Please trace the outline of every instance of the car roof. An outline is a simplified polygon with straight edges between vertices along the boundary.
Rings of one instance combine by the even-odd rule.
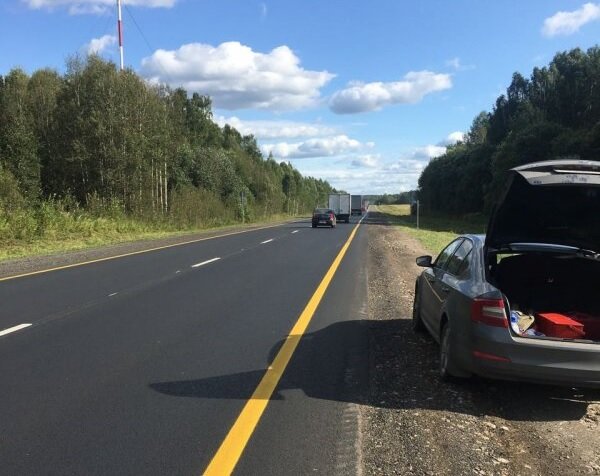
[[[475,242],[483,244],[485,241],[486,234],[462,234],[461,237],[467,238]]]

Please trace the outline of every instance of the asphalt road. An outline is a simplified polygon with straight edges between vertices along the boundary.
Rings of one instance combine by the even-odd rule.
[[[353,224],[313,230],[308,222],[249,232],[0,282],[0,332],[25,324],[32,325],[0,336],[0,474],[120,474],[202,474],[246,404],[281,345],[354,228]],[[367,338],[359,322],[366,319],[366,232],[363,224],[355,236],[237,464],[236,474],[352,474],[360,459],[357,442],[359,425],[356,404],[366,382]]]

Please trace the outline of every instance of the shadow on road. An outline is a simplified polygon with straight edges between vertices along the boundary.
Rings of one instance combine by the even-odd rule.
[[[310,398],[349,402],[386,408],[443,410],[479,416],[488,415],[516,421],[537,421],[578,420],[585,416],[589,400],[600,400],[600,391],[475,379],[459,384],[448,384],[439,379],[437,371],[438,346],[430,338],[412,332],[410,319],[380,320],[357,320],[338,323],[304,336],[272,399],[278,400],[285,399],[285,389],[300,389]],[[257,369],[252,371],[192,380],[153,383],[149,386],[156,391],[170,396],[215,399],[249,399],[266,369]],[[268,359],[270,363],[281,343],[272,348]]]

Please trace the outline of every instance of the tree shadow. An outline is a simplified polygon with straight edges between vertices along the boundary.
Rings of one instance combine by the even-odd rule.
[[[376,407],[398,409],[422,409],[448,411],[478,416],[497,416],[508,420],[532,421],[580,420],[586,413],[588,402],[600,399],[600,391],[591,389],[577,389],[481,379],[473,379],[460,384],[451,384],[441,381],[437,373],[438,345],[426,336],[413,333],[409,319],[390,320],[354,320],[337,323],[303,336],[271,399],[284,401],[286,390],[302,390],[306,396],[317,399],[356,403]],[[188,380],[151,383],[149,388],[166,395],[192,398],[249,400],[267,369],[262,368],[245,372]],[[267,362],[272,362],[281,345],[281,341],[268,353]],[[255,395],[254,399],[268,399],[269,395]]]

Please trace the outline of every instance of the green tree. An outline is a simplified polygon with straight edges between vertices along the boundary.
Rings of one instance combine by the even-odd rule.
[[[465,142],[449,148],[443,156],[433,159],[423,171],[419,179],[419,195],[427,210],[456,214],[489,211],[503,189],[509,169],[526,163],[563,157],[578,157],[597,161],[600,154],[600,89],[597,84],[600,73],[600,48],[594,47],[585,52],[579,49],[558,53],[547,67],[534,69],[529,79],[515,72],[506,93],[498,97],[491,113],[482,112],[474,120]]]
[[[40,191],[40,161],[38,157],[38,146],[34,129],[34,120],[28,105],[28,85],[30,80],[26,73],[19,69],[14,69],[4,78],[0,98],[0,165],[10,171],[17,181],[24,195],[30,200],[34,200],[38,198]]]

